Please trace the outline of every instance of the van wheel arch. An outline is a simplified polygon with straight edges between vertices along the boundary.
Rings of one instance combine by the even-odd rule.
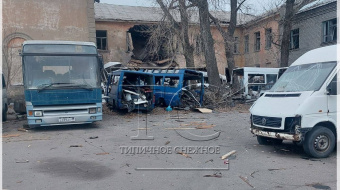
[[[312,131],[315,127],[320,126],[330,129],[333,133],[337,141],[337,132],[336,127],[332,122],[328,121],[323,121],[325,122],[320,122],[315,125],[312,129]]]
[[[309,155],[313,157],[319,158],[323,158],[327,157],[333,152],[336,142],[336,135],[329,127],[320,125],[317,125],[311,129],[306,135],[303,144],[304,151]]]

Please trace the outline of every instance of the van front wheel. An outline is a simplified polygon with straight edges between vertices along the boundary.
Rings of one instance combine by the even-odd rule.
[[[303,144],[304,151],[308,154],[313,157],[320,158],[324,158],[329,156],[334,149],[335,145],[335,136],[331,130],[327,128],[320,126],[316,126],[313,130],[308,133],[307,132],[306,138]]]

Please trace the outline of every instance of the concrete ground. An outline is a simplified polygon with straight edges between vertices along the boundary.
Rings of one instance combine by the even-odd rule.
[[[234,109],[206,114],[196,112],[174,111],[167,113],[162,108],[158,108],[149,114],[141,113],[112,113],[106,112],[103,117],[103,121],[88,125],[59,126],[40,128],[26,131],[21,129],[26,120],[12,120],[3,123],[3,189],[26,189],[158,189],[263,189],[336,189],[336,151],[327,159],[313,159],[304,154],[302,147],[295,146],[290,142],[285,142],[281,145],[262,146],[258,144],[256,138],[249,131],[249,119],[250,115],[247,111]],[[131,140],[130,136],[136,136],[139,128],[140,138],[145,132],[148,127],[148,135],[153,136],[155,140]],[[219,157],[235,149],[237,153],[230,157],[228,163]],[[222,132],[216,139],[205,141],[199,141],[218,131]],[[138,146],[149,149],[132,154],[132,148]]]

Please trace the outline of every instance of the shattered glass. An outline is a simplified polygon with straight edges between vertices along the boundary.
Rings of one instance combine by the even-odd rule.
[[[336,65],[336,62],[328,62],[324,63],[316,63],[300,65],[289,67],[287,70],[280,78],[275,84],[270,91],[273,92],[291,92],[312,91],[316,91],[320,89],[320,88]]]

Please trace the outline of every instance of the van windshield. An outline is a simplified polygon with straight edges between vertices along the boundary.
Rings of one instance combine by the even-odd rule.
[[[279,79],[275,84],[270,91],[273,92],[290,92],[311,91],[315,91],[319,90],[324,82],[336,65],[336,62],[327,62],[325,63],[316,63],[300,65],[289,67]]]

